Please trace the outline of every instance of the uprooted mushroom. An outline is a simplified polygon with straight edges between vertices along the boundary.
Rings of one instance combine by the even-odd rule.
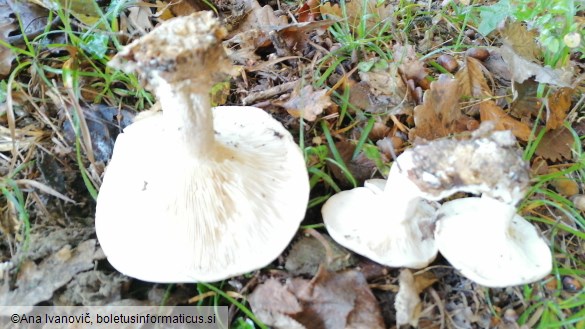
[[[162,114],[153,115],[133,123],[119,135],[98,196],[96,214],[96,230],[99,241],[110,263],[122,273],[145,281],[164,282],[187,282],[216,281],[264,267],[280,255],[292,238],[305,214],[309,191],[308,175],[302,154],[288,131],[267,113],[256,107],[211,107],[209,93],[213,84],[226,78],[232,69],[221,43],[226,31],[208,11],[168,20],[143,37],[127,46],[110,62],[111,66],[129,72],[137,72],[161,102]]]
[[[517,149],[513,135],[509,131],[492,132],[489,124],[483,125],[467,140],[439,140],[416,146],[403,152],[396,160],[392,168],[383,192],[378,189],[359,188],[334,195],[323,207],[323,218],[330,235],[339,243],[358,253],[386,265],[417,268],[424,267],[434,259],[433,250],[438,251],[467,277],[485,286],[496,287],[510,286],[535,281],[542,278],[551,271],[552,259],[549,247],[532,225],[516,214],[516,204],[525,196],[529,182],[528,166]],[[436,211],[427,200],[438,201],[451,196],[459,192],[464,192],[484,196],[453,200],[445,203]],[[404,261],[405,255],[422,255],[420,250],[427,250],[426,257],[418,258],[419,262]]]

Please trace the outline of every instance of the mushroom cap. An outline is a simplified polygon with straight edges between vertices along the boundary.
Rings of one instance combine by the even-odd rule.
[[[213,15],[212,11],[200,11],[187,16],[181,16],[170,19],[159,25],[147,34],[127,45],[108,63],[111,67],[123,70],[128,73],[137,72],[141,78],[151,84],[156,84],[159,77],[170,83],[180,82],[187,80],[191,83],[199,83],[210,86],[223,79],[226,75],[234,73],[232,64],[221,45],[221,40],[227,35],[227,31]]]
[[[111,264],[122,273],[145,281],[160,282],[186,282],[217,281],[264,267],[278,257],[292,239],[304,217],[309,195],[308,175],[302,153],[287,130],[263,110],[253,107],[218,107],[213,109],[215,137],[219,150],[213,161],[181,155],[176,145],[168,145],[161,114],[151,116],[130,125],[119,135],[98,196],[96,214],[96,231],[101,245]]]
[[[549,274],[552,268],[552,257],[550,249],[533,225],[517,214],[514,206],[488,197],[471,197],[451,201],[444,203],[437,213],[437,219],[435,237],[440,253],[463,275],[479,284],[489,287],[506,287],[533,282],[542,278]]]
[[[365,182],[364,187],[360,187],[338,193],[329,198],[322,208],[323,219],[329,234],[338,243],[355,252],[381,264],[394,267],[423,268],[435,259],[438,251],[433,238],[433,216],[436,209],[434,205],[418,197],[391,200],[384,191],[383,180],[376,179]]]
[[[407,169],[409,178],[417,185],[424,197],[430,200],[439,200],[459,192],[464,192],[478,194],[484,194],[511,204],[516,204],[524,197],[529,185],[529,170],[528,163],[522,159],[522,154],[516,146],[515,138],[510,131],[495,131],[486,136],[476,136],[468,140],[457,140],[445,139],[437,140],[409,149],[403,157],[405,162],[409,164]]]

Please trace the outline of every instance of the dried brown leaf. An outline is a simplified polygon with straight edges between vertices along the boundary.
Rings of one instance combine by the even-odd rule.
[[[304,274],[315,275],[321,265],[332,271],[337,271],[348,267],[356,262],[355,257],[327,235],[323,235],[332,253],[332,259],[330,264],[327,264],[326,250],[322,243],[314,237],[310,236],[304,236],[293,245],[286,259],[285,265],[285,269],[294,275],[299,275]]]
[[[462,96],[478,98],[482,98],[492,96],[492,93],[488,85],[483,73],[486,69],[479,60],[468,56],[465,60],[466,65],[457,72],[455,76],[459,82],[461,89]]]
[[[378,169],[376,163],[365,155],[363,151],[358,154],[355,158],[352,158],[356,148],[355,144],[349,141],[340,141],[335,144],[337,149],[348,169],[360,186],[366,179],[371,179],[373,175]],[[335,164],[328,162],[327,165],[334,177],[339,181],[342,186],[347,186],[351,185],[343,171]],[[382,161],[387,161],[387,158],[383,158]]]
[[[308,85],[299,90],[295,89],[287,102],[278,105],[284,107],[293,117],[301,117],[306,120],[311,121],[316,120],[317,116],[323,112],[323,110],[333,104],[327,90],[323,89],[318,90],[314,90],[311,85]]]
[[[481,122],[490,121],[494,121],[496,130],[511,130],[514,135],[515,136],[520,139],[526,141],[530,138],[531,131],[531,127],[526,124],[511,117],[500,107],[494,102],[490,100],[480,103],[480,118]]]
[[[380,5],[380,2],[376,0],[365,0],[366,7],[364,11],[364,1],[346,1],[345,16],[338,3],[332,4],[334,2],[323,2],[319,8],[322,16],[327,15],[339,18],[347,19],[347,20],[352,28],[356,29],[364,18],[363,12],[368,12],[368,16],[365,18],[367,27],[372,33],[376,33],[376,27],[382,27],[385,21],[391,21],[393,10],[391,5]]]
[[[202,5],[202,1],[192,0],[171,0],[167,2],[169,2],[170,6],[170,11],[176,16],[186,16],[191,14],[205,9],[205,5]]]
[[[541,140],[535,152],[536,154],[554,162],[566,159],[570,159],[572,154],[572,148],[574,141],[573,135],[571,134],[570,130],[563,126],[559,128],[547,131]]]
[[[411,79],[425,89],[428,89],[426,78],[428,71],[424,63],[418,59],[415,49],[412,45],[408,45],[404,46],[397,43],[393,48],[393,57],[398,64],[399,71],[404,77],[406,81]]]
[[[547,104],[547,109],[546,126],[547,130],[556,129],[562,126],[565,119],[570,108],[571,104],[571,98],[574,90],[570,88],[561,88],[548,97]]]
[[[457,122],[463,117],[459,105],[459,101],[461,94],[461,89],[458,80],[443,74],[439,76],[438,80],[431,83],[430,89],[425,92],[423,98],[423,104],[416,106],[414,110],[414,120],[415,126],[414,135],[429,140],[447,136],[450,134],[463,131],[457,127]]]
[[[272,279],[257,287],[249,298],[253,312],[269,325],[279,328],[300,328],[323,329],[354,328],[380,329],[384,327],[378,303],[362,274],[358,271],[352,270],[336,273],[321,268],[316,276],[310,281],[298,278],[293,279],[282,285],[276,280]]]
[[[528,30],[526,26],[517,21],[512,22],[508,21],[501,33],[504,38],[506,43],[512,47],[512,48],[518,55],[535,62],[542,56],[542,52],[539,46],[536,42],[539,33],[534,29]]]
[[[566,197],[571,197],[579,193],[579,187],[578,183],[574,180],[564,175],[554,179],[550,182],[557,192],[562,195]],[[560,171],[555,168],[551,168],[548,173],[554,173]]]
[[[8,48],[0,44],[0,76],[5,76],[9,74],[11,70],[12,61],[16,58],[16,54]],[[11,18],[7,17],[0,17],[0,40],[8,41],[9,34],[17,28],[17,26]],[[10,11],[5,7],[3,8],[0,2],[0,12],[5,11]]]
[[[397,63],[389,63],[385,68],[384,65],[376,66],[372,70],[365,72],[361,71],[358,73],[361,80],[355,87],[350,89],[350,98],[356,101],[358,106],[369,112],[377,113],[382,111],[386,112],[390,108],[393,115],[409,113],[406,102],[404,102],[407,89],[398,72],[398,67]]]
[[[432,271],[426,271],[419,274],[414,275],[414,283],[417,293],[421,293],[429,287],[431,286],[439,280],[437,278]]]
[[[19,22],[13,18],[14,13],[18,13],[20,19],[25,33],[32,35],[42,31],[47,24],[47,10],[30,2],[11,0],[0,0],[0,39],[16,46],[14,41],[20,34]],[[0,77],[8,75],[10,73],[12,61],[16,58],[16,53],[0,44]]]
[[[537,116],[543,104],[542,98],[537,97],[537,92],[539,84],[531,79],[529,79],[521,83],[514,82],[514,88],[517,94],[514,101],[511,106],[510,114],[515,117],[528,119]]]

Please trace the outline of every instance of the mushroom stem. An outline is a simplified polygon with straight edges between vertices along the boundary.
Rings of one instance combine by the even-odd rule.
[[[213,121],[209,94],[200,84],[189,80],[172,83],[170,83],[159,77],[156,86],[155,92],[164,110],[163,115],[164,128],[168,133],[169,142],[174,144],[178,147],[184,147],[187,155],[188,154],[198,158],[202,156],[211,157],[216,149],[214,134]]]

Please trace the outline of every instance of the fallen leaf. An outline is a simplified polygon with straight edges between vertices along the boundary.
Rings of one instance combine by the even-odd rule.
[[[414,275],[414,283],[416,290],[417,293],[419,294],[438,281],[438,280],[434,273],[430,271],[424,271],[424,272]]]
[[[570,88],[561,88],[548,97],[546,105],[547,107],[546,126],[547,130],[556,129],[562,126],[565,119],[570,108],[571,104],[571,98],[574,90]]]
[[[285,102],[277,105],[279,105],[286,109],[288,113],[295,117],[301,117],[306,120],[311,121],[316,120],[317,116],[321,114],[325,108],[333,105],[327,90],[323,89],[318,90],[314,90],[311,85],[307,85],[301,89],[295,88],[289,99]]]
[[[201,5],[203,3],[196,0],[172,0],[168,1],[170,5],[169,7],[171,12],[176,16],[187,16],[191,14],[202,10],[209,9]]]
[[[544,67],[538,64],[534,63],[519,55],[508,45],[505,43],[500,47],[499,51],[503,59],[511,70],[512,78],[515,81],[521,83],[527,79],[534,76],[535,80],[542,83],[549,84],[561,87],[570,87],[573,74],[572,69],[553,69],[549,67]]]
[[[474,58],[467,56],[465,60],[465,66],[456,73],[455,77],[459,82],[461,90],[462,96],[466,97],[483,98],[492,96],[492,93],[482,72],[487,71],[480,61]]]
[[[404,81],[412,80],[419,85],[425,90],[429,88],[428,82],[426,79],[428,72],[424,63],[418,59],[416,51],[412,45],[408,45],[404,46],[396,43],[393,48],[393,57],[395,62],[399,64],[398,68],[400,73],[404,76]]]
[[[480,118],[481,122],[490,121],[494,122],[496,130],[510,130],[518,138],[524,141],[528,141],[531,133],[531,127],[527,124],[513,118],[509,115],[493,101],[489,100],[480,103]]]
[[[562,195],[566,197],[570,197],[575,195],[579,193],[579,185],[575,180],[563,175],[559,177],[554,179],[550,182],[557,192]],[[551,168],[549,171],[549,174],[559,172],[559,170],[555,168]]]
[[[335,145],[347,168],[360,186],[365,180],[370,179],[379,168],[374,159],[370,159],[364,151],[366,151],[365,147],[354,159],[353,156],[356,148],[355,144],[349,141],[338,141]],[[341,186],[349,186],[351,185],[341,168],[331,162],[327,162],[327,166],[335,178],[340,182]],[[388,158],[384,155],[380,154],[383,158],[379,159],[383,162],[387,162]],[[331,153],[329,156],[334,157]]]
[[[432,82],[429,89],[424,93],[423,100],[423,104],[419,105],[414,108],[414,117],[415,129],[411,132],[416,136],[429,140],[440,138],[463,130],[457,127],[458,121],[463,117],[459,105],[459,101],[461,94],[461,88],[457,79],[454,79],[447,75],[441,74],[437,81]]]
[[[47,10],[39,6],[29,2],[12,0],[0,0],[0,40],[5,41],[13,46],[17,46],[22,40],[20,37],[22,32],[20,30],[18,21],[12,17],[17,12],[24,30],[27,35],[34,35],[43,31],[47,24]],[[0,76],[5,76],[10,73],[12,61],[16,58],[16,53],[8,48],[0,45]]]
[[[154,27],[151,21],[151,18],[153,15],[149,7],[137,5],[133,7],[128,8],[129,13],[128,16],[128,20],[130,24],[131,29],[129,29],[129,33],[133,33],[135,31],[139,31],[143,34],[147,33],[153,29]]]
[[[394,11],[392,5],[376,0],[368,0],[364,1],[361,0],[357,1],[347,1],[345,4],[345,11],[344,13],[339,4],[332,1],[323,2],[319,8],[322,16],[331,16],[348,21],[349,25],[353,30],[357,29],[360,23],[365,19],[366,27],[370,34],[375,34],[386,24],[390,23],[393,18],[393,13]],[[363,14],[367,12],[367,16]]]
[[[301,304],[297,297],[294,293],[290,291],[288,285],[282,285],[277,279],[271,278],[264,283],[259,285],[248,298],[248,300],[255,315],[263,322],[268,325],[272,326],[276,329],[303,329],[306,328],[291,317],[302,312]]]
[[[409,324],[414,327],[417,327],[422,307],[420,297],[415,284],[415,280],[412,272],[408,269],[402,269],[399,275],[399,290],[396,296],[394,305],[396,310],[396,323],[398,327]]]
[[[516,92],[515,98],[511,106],[510,114],[515,117],[529,119],[533,117],[537,117],[543,104],[542,98],[537,97],[538,83],[531,79],[528,79],[522,83],[514,82],[514,89]]]
[[[271,279],[263,284],[259,285],[249,297],[249,302],[254,313],[265,323],[276,328],[299,328],[322,329],[355,328],[379,329],[385,328],[377,300],[372,293],[364,277],[360,272],[353,270],[344,271],[339,273],[328,271],[322,267],[311,281],[297,278],[288,281],[282,286],[277,280]]]
[[[92,26],[100,21],[102,14],[95,0],[31,0],[29,1],[50,10],[66,10],[74,17],[85,25]],[[100,26],[106,23],[102,21]]]
[[[322,243],[314,237],[310,235],[303,237],[293,245],[286,259],[285,265],[285,269],[293,275],[300,275],[302,274],[315,275],[321,265],[332,271],[336,271],[344,269],[356,263],[354,256],[328,236],[323,235],[332,253],[332,260],[330,264],[327,264],[326,250]]]
[[[548,160],[555,162],[565,159],[571,159],[572,155],[572,148],[574,141],[573,136],[569,129],[563,126],[559,127],[559,128],[547,131],[537,146],[535,153],[540,156]]]
[[[76,274],[93,268],[95,259],[103,258],[103,254],[96,245],[96,240],[91,240],[83,241],[73,250],[69,244],[45,259],[38,265],[31,261],[24,261],[17,276],[16,289],[10,290],[8,281],[5,281],[0,288],[0,305],[9,305],[22,306],[30,308],[35,305],[43,301],[49,300],[53,295],[54,291],[66,285]],[[6,315],[8,311],[13,312],[11,309],[0,308],[0,315]]]
[[[542,51],[536,41],[538,37],[538,33],[536,29],[528,30],[526,26],[518,21],[507,21],[506,26],[500,31],[507,44],[520,56],[528,60],[535,62],[542,57]]]
[[[407,93],[407,87],[403,81],[399,74],[399,64],[396,62],[377,61],[371,70],[367,71],[359,71],[358,74],[361,80],[355,87],[350,88],[350,99],[357,101],[356,105],[371,113],[388,112],[395,115],[411,113],[412,107],[409,107],[409,103],[405,101]]]

